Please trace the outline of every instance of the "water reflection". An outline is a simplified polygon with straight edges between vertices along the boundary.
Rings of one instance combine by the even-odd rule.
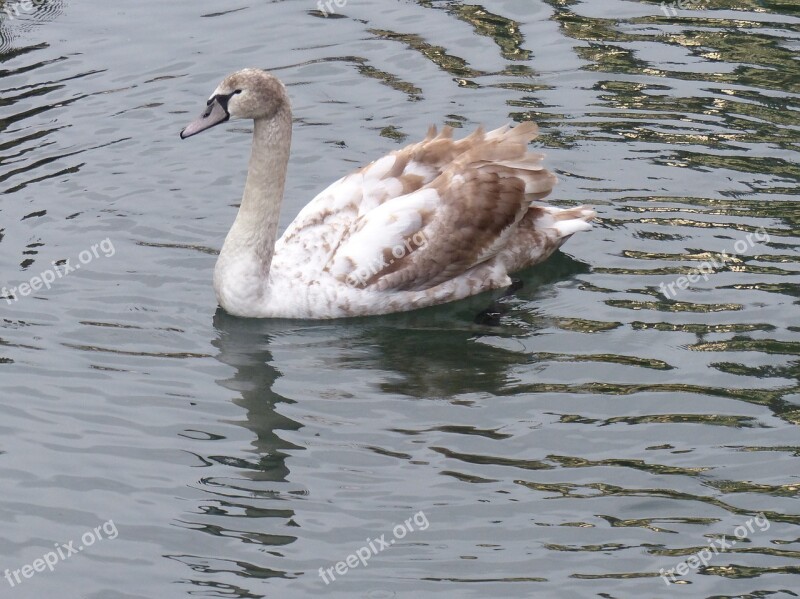
[[[233,400],[235,404],[245,409],[248,416],[244,424],[255,434],[252,450],[256,457],[253,463],[236,465],[252,471],[253,480],[287,482],[288,469],[285,464],[286,450],[299,448],[282,440],[275,431],[298,430],[301,425],[280,414],[276,409],[279,403],[293,404],[293,400],[278,395],[273,388],[280,374],[274,366],[270,346],[273,336],[286,330],[279,323],[235,318],[218,309],[214,317],[213,324],[218,336],[213,345],[220,351],[216,357],[219,361],[235,368],[235,375],[229,379],[217,381],[220,385],[242,396]]]
[[[215,454],[197,455],[198,459],[207,466],[218,465],[230,473],[224,476],[205,476],[198,481],[206,495],[191,517],[180,522],[181,526],[213,536],[238,539],[244,545],[254,544],[265,551],[258,563],[240,559],[233,560],[205,555],[169,556],[203,575],[198,579],[187,578],[184,582],[202,589],[212,589],[227,596],[246,598],[261,597],[242,586],[225,581],[230,575],[239,580],[249,579],[260,580],[291,577],[290,573],[280,568],[281,548],[296,541],[296,537],[288,532],[294,524],[295,511],[290,501],[293,495],[304,494],[306,489],[290,482],[290,471],[286,462],[290,452],[301,448],[283,439],[281,433],[299,430],[302,425],[279,413],[278,404],[295,402],[277,394],[273,388],[280,374],[273,365],[270,343],[272,336],[282,331],[264,322],[233,318],[219,310],[212,321],[218,337],[211,343],[218,351],[216,359],[234,369],[233,377],[216,381],[220,386],[234,392],[233,402],[244,410],[245,419],[231,423],[243,427],[252,433],[251,446],[241,453],[247,457]],[[216,434],[200,431],[186,431],[186,435],[192,438],[220,439]],[[255,522],[267,522],[266,526],[255,526]]]
[[[431,401],[476,393],[493,393],[513,380],[509,370],[530,360],[518,347],[507,348],[480,342],[483,337],[513,339],[517,336],[533,334],[543,324],[515,316],[526,300],[517,298],[509,304],[504,327],[493,328],[471,324],[475,313],[493,297],[489,293],[462,304],[384,317],[323,322],[252,320],[232,317],[219,309],[214,316],[216,360],[233,368],[233,376],[216,381],[222,387],[235,393],[232,402],[244,410],[244,419],[232,423],[253,433],[245,457],[207,454],[197,456],[205,465],[222,465],[230,474],[202,478],[200,483],[207,496],[198,507],[195,516],[180,523],[194,531],[257,544],[269,555],[263,565],[242,561],[211,560],[208,556],[171,556],[191,568],[208,574],[232,574],[247,578],[291,578],[303,573],[286,570],[283,556],[311,551],[302,529],[297,537],[287,532],[308,516],[296,512],[297,500],[307,495],[315,482],[305,477],[318,475],[304,466],[293,472],[288,464],[307,448],[286,439],[308,438],[304,425],[286,413],[308,412],[299,403],[317,399],[335,404],[338,397],[367,402],[376,392]],[[560,254],[545,267],[526,273],[527,293],[532,294],[556,281],[587,270],[586,265]],[[278,392],[284,368],[291,369],[300,355],[304,370],[313,373],[311,390],[289,398]],[[434,429],[450,434],[486,436],[502,440],[506,435],[469,426],[445,425]],[[319,431],[314,440],[315,445],[336,444],[329,438],[339,423],[320,417],[313,418]],[[410,458],[378,443],[364,447],[365,451],[405,461]],[[361,429],[361,435],[382,439],[389,423],[370,420],[371,429]],[[250,597],[250,590],[217,581],[210,585],[239,597]],[[213,434],[186,430],[187,437],[213,439]],[[337,373],[350,377],[363,376],[370,379],[365,388],[363,381],[342,379]],[[468,367],[467,361],[481,364],[480,370]],[[208,586],[208,581],[193,580],[192,584]],[[254,533],[253,526],[271,531]],[[420,433],[397,430],[401,435]]]

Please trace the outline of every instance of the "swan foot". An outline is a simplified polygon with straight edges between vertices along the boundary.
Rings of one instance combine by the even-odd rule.
[[[502,300],[512,296],[518,291],[523,288],[524,284],[521,279],[512,279],[512,284],[484,310],[477,314],[474,320],[475,324],[490,326],[499,326],[501,317],[508,312],[508,307],[503,304]]]

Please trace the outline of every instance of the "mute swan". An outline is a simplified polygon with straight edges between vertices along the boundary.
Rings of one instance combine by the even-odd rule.
[[[527,152],[527,143],[538,135],[533,122],[486,132],[481,128],[462,140],[453,141],[451,127],[430,128],[425,140],[395,151],[334,182],[305,206],[276,243],[276,236],[291,141],[292,115],[286,88],[276,77],[259,69],[245,69],[227,76],[212,94],[202,115],[180,132],[184,139],[233,118],[254,119],[254,135],[248,173],[240,208],[219,255],[214,272],[214,287],[219,305],[229,313],[243,317],[320,319],[399,312],[457,300],[474,294],[511,285],[509,274],[547,259],[572,233],[590,229],[595,212],[583,207],[568,209],[530,205],[550,192],[557,179],[541,165],[542,155]]]

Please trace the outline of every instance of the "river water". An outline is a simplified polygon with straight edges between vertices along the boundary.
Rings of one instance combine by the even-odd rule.
[[[359,0],[317,5],[311,0],[211,2],[36,1],[29,5],[0,4],[0,282],[0,452],[0,596],[20,599],[58,596],[100,599],[314,597],[603,598],[797,597],[800,592],[800,446],[798,132],[800,128],[800,6],[793,0],[745,0],[669,3],[624,0],[492,0],[480,4],[427,0]],[[288,85],[296,118],[282,228],[317,191],[351,169],[423,136],[429,123],[450,123],[461,136],[476,126],[528,120],[541,123],[540,146],[560,180],[552,204],[594,206],[600,218],[593,231],[577,235],[546,264],[521,275],[525,284],[496,328],[471,323],[487,296],[406,315],[317,323],[239,320],[217,312],[211,282],[213,263],[241,196],[250,142],[249,123],[229,124],[182,143],[177,136],[225,74],[248,65],[272,70]],[[8,291],[40,276],[54,281],[24,295]]]

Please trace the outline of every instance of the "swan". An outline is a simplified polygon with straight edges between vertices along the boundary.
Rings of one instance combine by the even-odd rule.
[[[549,194],[557,178],[541,165],[543,155],[527,152],[527,144],[537,136],[537,126],[529,122],[485,132],[481,127],[463,139],[453,140],[451,127],[431,127],[423,140],[392,152],[331,184],[306,205],[276,242],[277,232],[291,142],[292,115],[288,93],[279,79],[266,71],[250,68],[228,75],[213,92],[203,113],[179,133],[183,140],[231,119],[253,119],[254,127],[251,155],[241,205],[216,262],[213,283],[219,305],[229,313],[239,317],[325,319],[401,312],[449,302],[512,284],[509,274],[545,260],[574,233],[590,229],[595,212],[585,207],[566,209],[531,204]]]

